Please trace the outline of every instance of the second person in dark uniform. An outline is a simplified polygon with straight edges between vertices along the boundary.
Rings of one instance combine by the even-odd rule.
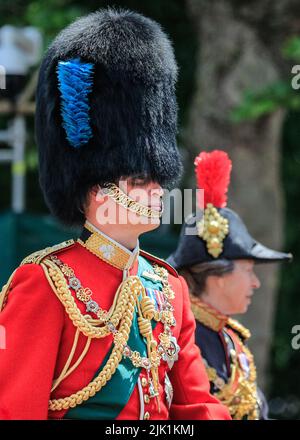
[[[225,152],[216,150],[210,153],[202,152],[195,161],[198,188],[204,190],[204,210],[190,216],[183,226],[177,249],[168,260],[186,280],[189,286],[192,310],[196,319],[196,342],[202,352],[211,386],[211,392],[229,407],[231,415],[234,419],[266,419],[268,410],[266,400],[256,384],[256,370],[253,356],[246,345],[251,332],[230,316],[237,314],[244,314],[247,310],[255,289],[260,288],[260,282],[254,271],[254,264],[291,260],[291,254],[282,253],[269,249],[252,238],[243,222],[236,212],[226,207],[227,198],[226,194],[230,180],[231,162]]]

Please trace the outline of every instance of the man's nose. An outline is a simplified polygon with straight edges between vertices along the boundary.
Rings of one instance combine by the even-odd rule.
[[[260,288],[261,284],[259,279],[255,273],[253,273],[253,283],[252,281],[253,288],[257,289]]]
[[[162,197],[164,192],[162,187],[159,185],[157,185],[157,186],[151,189],[151,194],[159,197]]]

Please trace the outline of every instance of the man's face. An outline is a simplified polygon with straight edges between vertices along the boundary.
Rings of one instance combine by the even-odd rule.
[[[229,315],[236,314],[242,314],[246,312],[251,302],[252,297],[254,293],[254,289],[260,288],[260,282],[254,271],[254,260],[235,260],[234,265],[234,271],[223,276],[223,295],[221,291],[220,299],[222,302],[222,307],[225,313]]]
[[[162,202],[163,190],[161,186],[157,183],[141,178],[130,178],[124,181],[121,181],[119,185],[123,192],[124,192],[131,198],[144,206],[146,206],[154,210],[154,211],[161,212],[162,208]]]
[[[130,225],[131,229],[133,227],[140,233],[142,233],[157,228],[160,224],[160,217],[151,218],[138,214],[129,210],[123,206],[117,203],[110,197],[102,194],[101,187],[97,195],[97,199],[100,203],[97,212],[97,218],[98,222],[103,224],[104,219],[108,223],[122,225]],[[137,202],[144,207],[148,208],[159,213],[162,211],[162,203],[163,189],[159,184],[139,177],[131,177],[126,179],[121,180],[118,185],[122,192],[130,197],[133,201]]]

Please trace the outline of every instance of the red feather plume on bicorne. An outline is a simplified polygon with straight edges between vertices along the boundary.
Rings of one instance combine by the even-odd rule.
[[[227,202],[227,193],[230,180],[230,175],[232,167],[232,163],[226,152],[219,150],[215,150],[211,152],[201,152],[195,159],[194,163],[198,189],[204,189],[204,207],[206,207],[208,203],[210,203],[217,208],[222,208],[226,206]],[[198,202],[199,206],[202,199],[200,193]]]

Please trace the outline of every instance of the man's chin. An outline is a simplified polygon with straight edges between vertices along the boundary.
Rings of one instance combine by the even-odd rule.
[[[140,234],[147,232],[157,229],[160,225],[160,220],[159,218],[157,219],[149,219],[149,223],[146,223],[138,225],[139,229],[141,230]]]

